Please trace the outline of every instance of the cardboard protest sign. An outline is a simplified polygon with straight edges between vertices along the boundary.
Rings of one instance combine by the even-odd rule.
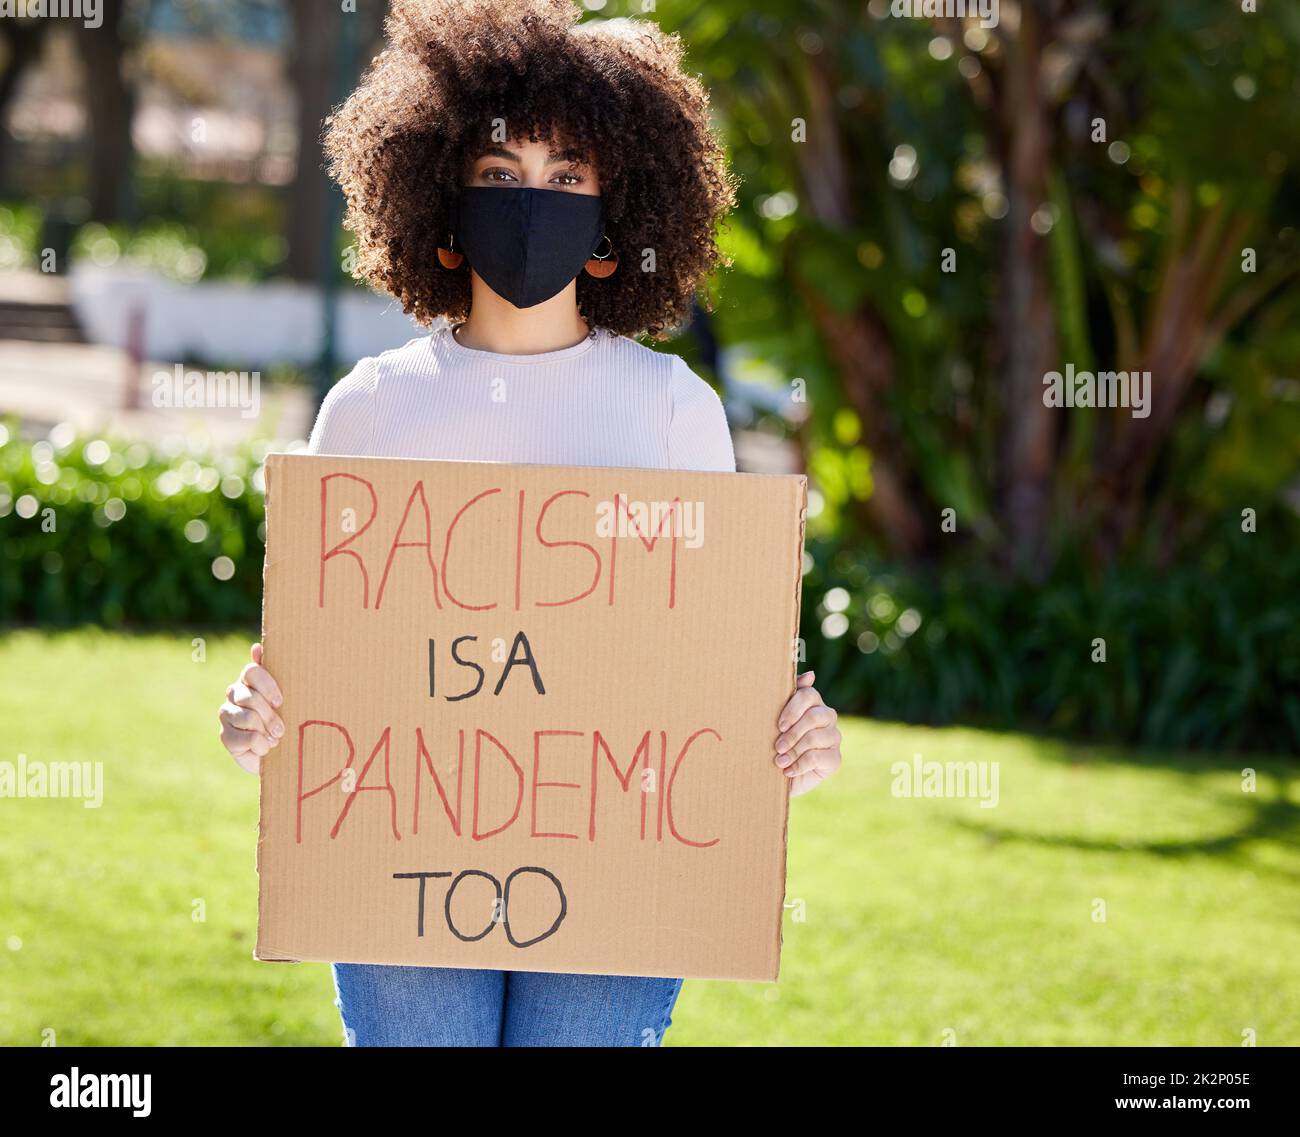
[[[658,976],[776,979],[781,939],[788,781],[773,762],[777,716],[794,689],[805,491],[800,477],[273,454],[266,464],[267,533],[263,620],[264,662],[281,686],[286,735],[262,768],[258,959],[336,961]]]

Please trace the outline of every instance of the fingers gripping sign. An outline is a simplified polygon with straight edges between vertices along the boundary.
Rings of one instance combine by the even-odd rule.
[[[277,683],[262,665],[263,650],[261,643],[254,643],[250,651],[251,662],[244,667],[237,680],[227,688],[225,701],[219,710],[220,738],[238,765],[250,773],[259,773],[262,759],[284,736],[285,726],[276,709],[282,704],[282,695]]]
[[[779,716],[775,763],[791,781],[791,794],[796,796],[813,789],[838,769],[842,763],[841,746],[842,736],[837,726],[837,713],[825,704],[813,685],[815,672],[805,672],[798,677],[794,693]]]

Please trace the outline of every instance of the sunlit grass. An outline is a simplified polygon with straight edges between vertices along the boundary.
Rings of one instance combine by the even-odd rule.
[[[1282,760],[1112,752],[1019,736],[850,722],[846,727],[846,767],[829,785],[791,805],[789,901],[782,970],[778,985],[688,982],[676,1012],[669,1044],[940,1044],[1237,1045],[1249,1029],[1263,1046],[1300,1043],[1300,795]],[[108,791],[100,810],[70,800],[0,800],[0,1045],[35,1045],[52,1029],[59,1044],[339,1044],[340,1034],[327,967],[254,963],[256,784],[224,758],[216,738],[214,706],[246,655],[246,637],[212,638],[205,663],[192,662],[192,635],[134,637],[92,633],[11,633],[0,644],[0,760],[103,761]],[[893,797],[890,766],[920,753],[925,760],[998,762],[999,802]],[[1242,770],[1258,769],[1257,793],[1242,793]]]

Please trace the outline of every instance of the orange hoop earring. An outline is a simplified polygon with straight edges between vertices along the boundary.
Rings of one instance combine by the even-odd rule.
[[[439,246],[437,250],[438,259],[443,268],[453,270],[459,267],[464,259],[463,254],[454,249],[454,235],[449,234],[447,247]]]
[[[602,239],[607,246],[607,252],[602,255],[593,253],[590,259],[586,262],[585,271],[594,278],[603,279],[612,275],[617,269],[618,259],[613,250],[612,243],[606,234]]]

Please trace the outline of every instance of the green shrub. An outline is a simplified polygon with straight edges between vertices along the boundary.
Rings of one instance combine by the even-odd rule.
[[[819,672],[818,686],[839,710],[916,723],[968,723],[1007,728],[1034,727],[1075,737],[1169,747],[1296,751],[1300,746],[1300,559],[1293,554],[1300,540],[1295,516],[1283,513],[1259,519],[1258,533],[1241,533],[1237,519],[1225,518],[1222,538],[1206,545],[1196,561],[1163,569],[1132,563],[1096,575],[1068,557],[1042,585],[952,563],[920,574],[866,562],[858,552],[829,541],[810,542],[802,622],[809,666]],[[1104,640],[1105,662],[1094,661],[1097,640]]]
[[[12,428],[0,428],[0,500],[0,621],[66,625],[90,622],[107,626],[256,623],[259,618],[264,527],[263,497],[256,489],[267,443],[255,444],[219,458],[178,445],[169,451],[156,451],[143,443],[75,438],[57,428],[51,439],[32,443],[9,437]]]
[[[204,276],[208,266],[208,257],[191,232],[185,226],[172,222],[159,223],[132,231],[121,225],[107,226],[93,222],[81,227],[77,232],[72,243],[71,254],[74,261],[89,262],[100,267],[116,266],[122,261],[180,283],[195,283]]]
[[[1133,563],[1097,576],[1066,557],[1050,580],[1037,584],[954,563],[920,573],[898,571],[832,539],[809,540],[802,621],[808,660],[828,701],[842,711],[919,723],[1035,727],[1075,737],[1173,747],[1293,751],[1300,747],[1300,569],[1294,516],[1260,516],[1258,532],[1244,535],[1230,518],[1220,539],[1206,544],[1198,561],[1161,571]],[[77,439],[61,427],[46,441],[0,443],[0,622],[152,627],[256,625],[260,615],[264,515],[259,470],[270,444],[262,441],[220,458],[176,445],[167,450],[101,439]],[[1094,662],[1095,640],[1105,640],[1105,662]]]
[[[32,267],[36,263],[38,238],[42,217],[41,211],[34,206],[22,203],[0,203],[0,271],[13,271]]]

